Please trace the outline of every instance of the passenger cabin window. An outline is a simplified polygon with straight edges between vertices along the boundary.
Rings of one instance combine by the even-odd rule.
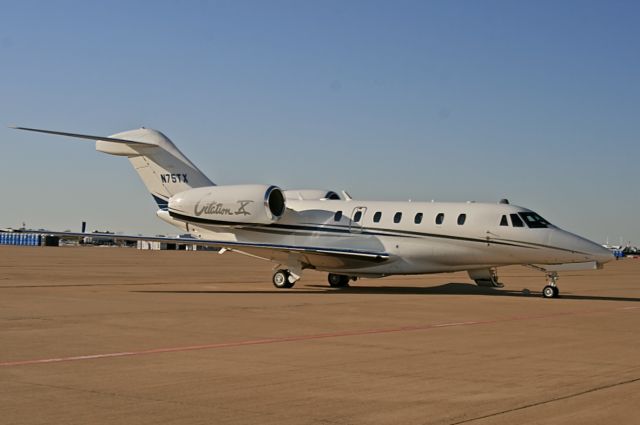
[[[355,222],[359,222],[360,221],[362,216],[362,212],[361,211],[357,211],[354,215],[353,221]]]
[[[463,225],[465,223],[466,219],[466,214],[460,214],[457,219],[457,224],[459,225]]]
[[[400,223],[402,217],[402,213],[400,212],[396,212],[393,219],[394,223]]]
[[[339,222],[341,220],[342,216],[342,211],[337,211],[334,216],[334,221]]]
[[[547,228],[550,223],[535,213],[531,212],[525,212],[523,213],[519,213],[519,215],[523,220],[529,228]]]
[[[420,212],[416,214],[414,218],[414,223],[416,224],[420,224],[422,220],[423,216],[423,213],[420,213]]]
[[[507,217],[506,215],[502,215],[500,222],[500,226],[508,226],[508,222]]]
[[[383,214],[379,211],[378,211],[374,214],[373,219],[373,221],[376,223],[380,222],[382,215]]]
[[[444,218],[444,213],[441,213],[437,214],[435,221],[436,224],[439,225],[443,224]]]
[[[510,216],[513,228],[514,227],[524,227],[524,225],[518,214],[510,214]]]

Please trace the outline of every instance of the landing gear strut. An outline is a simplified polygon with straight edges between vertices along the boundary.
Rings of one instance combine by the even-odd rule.
[[[543,289],[542,293],[544,298],[555,298],[559,297],[559,289],[557,286],[557,281],[559,277],[557,272],[551,271],[553,272],[547,272],[547,278],[548,284]]]
[[[346,275],[341,275],[330,273],[328,276],[328,281],[330,286],[332,287],[336,287],[341,288],[350,286],[349,285],[350,277]]]
[[[275,287],[281,289],[291,288],[295,285],[295,280],[292,281],[290,272],[285,269],[281,269],[276,271],[273,275],[272,280]]]
[[[536,270],[541,271],[546,273],[547,281],[548,284],[543,288],[542,294],[544,298],[559,298],[559,289],[557,286],[557,281],[559,278],[557,271],[550,271],[538,266],[534,265],[527,265],[527,266]]]

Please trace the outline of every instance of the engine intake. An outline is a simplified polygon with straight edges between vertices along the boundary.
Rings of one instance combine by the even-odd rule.
[[[216,222],[258,224],[270,224],[275,222],[283,216],[286,210],[286,204],[285,197],[281,189],[276,186],[258,185],[229,185],[227,186],[212,186],[192,189],[176,194],[170,198],[168,207],[169,213],[172,217],[181,220],[215,224]]]

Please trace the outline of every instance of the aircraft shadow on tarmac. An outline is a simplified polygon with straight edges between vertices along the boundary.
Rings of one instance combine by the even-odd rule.
[[[521,290],[498,289],[482,287],[467,283],[456,283],[452,282],[441,285],[428,287],[386,286],[370,286],[356,285],[345,288],[331,288],[324,285],[315,284],[309,284],[296,288],[288,290],[277,289],[260,291],[252,290],[228,290],[224,289],[218,290],[214,289],[200,290],[139,290],[131,292],[144,293],[202,294],[276,294],[280,295],[293,294],[340,294],[403,295],[469,295],[504,296],[530,298],[542,298],[541,291],[525,289]],[[561,292],[560,298],[570,300],[613,301],[640,302],[640,298],[628,297],[620,297],[596,295],[589,295],[566,293]],[[315,288],[310,290],[305,288]]]

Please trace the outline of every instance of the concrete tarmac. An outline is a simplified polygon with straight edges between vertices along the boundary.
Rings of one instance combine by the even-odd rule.
[[[640,424],[640,260],[627,259],[607,264],[604,270],[561,273],[561,299],[543,299],[539,293],[545,283],[544,274],[521,267],[500,268],[503,290],[477,288],[464,273],[362,280],[345,290],[328,288],[325,273],[309,272],[290,290],[276,290],[271,283],[272,264],[232,253],[192,252],[152,252],[129,249],[0,247],[0,424],[478,424]]]

